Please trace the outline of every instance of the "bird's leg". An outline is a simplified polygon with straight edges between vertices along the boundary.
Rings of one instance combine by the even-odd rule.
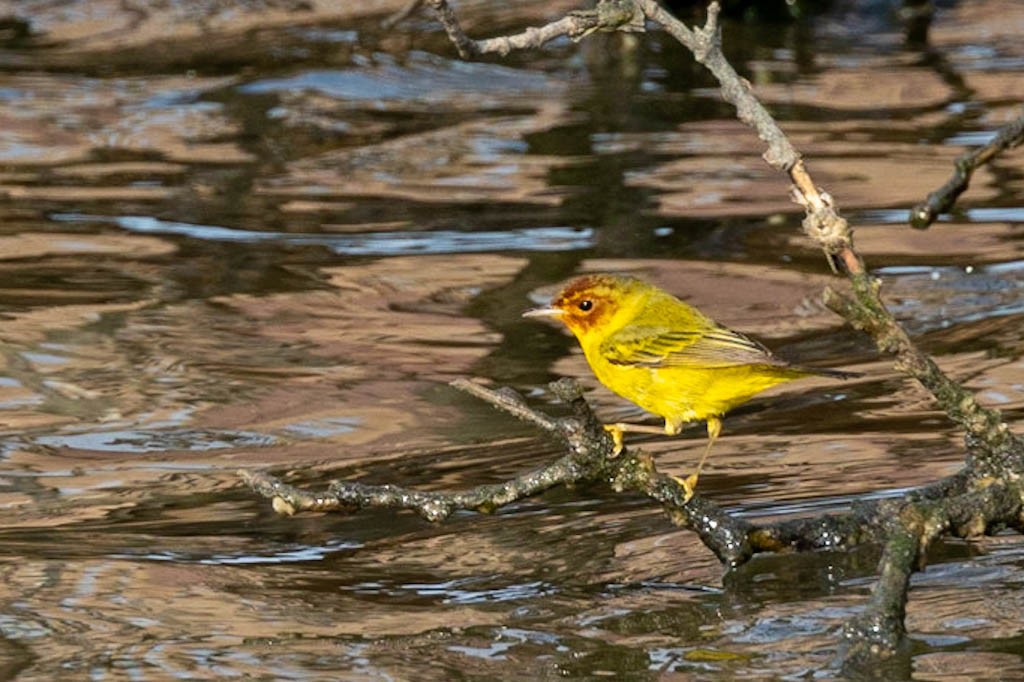
[[[686,502],[691,498],[696,487],[701,471],[713,445],[720,434],[722,425],[721,420],[716,417],[707,417],[707,431],[709,439],[695,472],[683,480],[676,479],[682,486],[686,492]]]
[[[665,428],[649,425],[626,423],[604,424],[604,428],[611,436],[614,443],[614,447],[612,457],[617,457],[624,448],[623,437],[624,432],[637,432],[674,435],[678,433],[678,429],[672,431],[667,422]]]
[[[649,425],[626,423],[619,423],[604,425],[605,430],[611,435],[614,443],[613,458],[619,455],[623,448],[623,435],[626,431],[672,435],[678,435],[682,429],[683,423],[673,423],[666,419],[664,427],[658,427]],[[684,503],[689,501],[693,497],[700,473],[714,443],[720,434],[722,425],[721,420],[717,417],[707,417],[707,431],[709,440],[699,461],[695,472],[685,478],[677,476],[669,476],[682,487],[685,493]]]

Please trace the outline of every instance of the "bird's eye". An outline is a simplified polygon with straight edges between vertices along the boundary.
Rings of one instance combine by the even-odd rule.
[[[588,312],[593,308],[593,301],[588,299],[579,302],[578,307],[581,311]]]

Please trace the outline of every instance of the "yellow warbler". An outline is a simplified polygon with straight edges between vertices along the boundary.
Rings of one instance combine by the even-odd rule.
[[[559,318],[575,335],[595,376],[612,391],[665,420],[664,427],[627,423],[605,425],[615,442],[615,455],[621,452],[625,431],[678,434],[685,423],[705,419],[709,441],[694,474],[684,479],[675,479],[685,488],[687,500],[692,496],[706,458],[721,429],[721,416],[771,386],[810,375],[846,378],[857,375],[839,371],[796,366],[778,358],[758,342],[714,322],[698,310],[650,283],[631,277],[612,275],[586,275],[569,282],[547,307],[527,311],[523,316]]]

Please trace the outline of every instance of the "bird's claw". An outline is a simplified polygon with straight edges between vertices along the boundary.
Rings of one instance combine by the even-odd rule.
[[[677,476],[670,476],[679,486],[683,488],[685,494],[683,502],[688,503],[693,498],[698,479],[698,474],[692,474],[684,479]]]
[[[604,425],[604,429],[608,432],[612,439],[614,446],[611,454],[611,458],[617,458],[624,448],[623,434],[623,430],[616,425]]]

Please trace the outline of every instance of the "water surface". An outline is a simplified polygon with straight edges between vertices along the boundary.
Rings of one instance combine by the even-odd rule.
[[[0,562],[0,677],[23,679],[593,679],[825,679],[833,677],[838,630],[862,605],[871,586],[878,550],[758,558],[728,577],[707,550],[643,499],[615,494],[601,483],[551,491],[484,517],[463,513],[439,526],[393,512],[280,517],[239,483],[237,468],[266,469],[313,488],[339,477],[433,489],[456,489],[502,480],[562,454],[544,435],[446,386],[467,375],[520,389],[535,405],[557,410],[544,386],[563,374],[582,378],[600,415],[613,420],[643,418],[639,411],[596,385],[573,341],[558,329],[519,317],[574,273],[610,270],[643,274],[793,360],[866,372],[865,378],[839,384],[816,379],[774,391],[729,415],[701,491],[748,519],[842,512],[859,496],[891,497],[956,471],[962,460],[960,437],[916,387],[818,302],[830,272],[801,232],[785,180],[760,160],[761,149],[681,48],[657,32],[634,39],[603,35],[501,60],[461,63],[435,24],[417,17],[390,34],[367,8],[297,3],[180,3],[129,10],[118,2],[28,3],[10,9],[30,27],[0,43]],[[1022,183],[1014,154],[981,171],[955,211],[926,233],[905,227],[907,210],[948,177],[954,157],[1018,114],[1024,11],[1015,2],[944,3],[926,51],[909,50],[889,9],[833,10],[794,25],[726,26],[729,54],[790,133],[820,184],[836,196],[896,312],[945,369],[1016,423],[1024,409]],[[912,645],[893,673],[913,680],[1024,678],[1024,544],[1014,535],[938,545],[914,582],[907,620]],[[571,6],[527,2],[497,10],[471,5],[471,30],[517,30]],[[700,426],[675,439],[636,437],[668,472],[688,472],[703,444]]]

